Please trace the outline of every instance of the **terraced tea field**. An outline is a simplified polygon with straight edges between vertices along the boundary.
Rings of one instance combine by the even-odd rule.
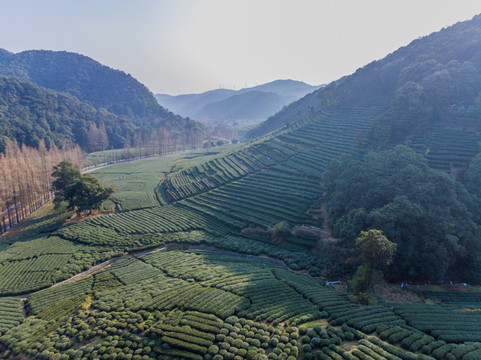
[[[449,341],[445,336],[450,334],[443,325],[450,323],[447,317],[437,322],[432,320],[441,314],[452,316],[438,305],[399,305],[387,303],[375,306],[361,306],[351,303],[345,294],[312,277],[280,268],[268,262],[201,250],[172,250],[134,257],[126,256],[100,272],[81,280],[36,293],[26,300],[26,308],[30,317],[23,321],[18,299],[4,298],[0,304],[0,311],[14,311],[17,315],[9,315],[2,324],[5,334],[0,340],[7,347],[6,356],[16,351],[8,345],[17,343],[20,339],[40,333],[49,340],[43,343],[24,343],[22,347],[27,355],[39,352],[55,357],[78,356],[106,358],[114,354],[118,357],[132,358],[136,355],[149,359],[177,357],[189,359],[256,359],[303,358],[360,360],[367,359],[476,359],[481,349],[480,336],[469,339],[475,342]],[[426,318],[419,316],[410,317],[413,310],[426,313]],[[57,322],[57,327],[47,326],[48,321]],[[438,309],[436,313],[430,312],[428,308]]]
[[[8,330],[20,324],[24,319],[22,312],[21,307],[20,299],[15,298],[11,297],[2,297],[0,300],[0,334],[4,333]]]
[[[318,244],[318,237],[308,232],[274,240],[266,235],[269,229],[282,222],[304,229],[323,226],[318,216],[322,174],[329,162],[344,154],[362,154],[370,125],[382,108],[341,108],[333,107],[320,114],[300,121],[265,137],[220,153],[208,151],[148,159],[99,169],[94,173],[106,182],[117,184],[116,213],[65,224],[70,215],[49,207],[36,214],[24,231],[0,238],[0,334],[0,357],[36,359],[174,359],[212,360],[379,359],[480,359],[481,335],[477,310],[481,307],[477,294],[466,295],[426,292],[423,296],[442,302],[438,304],[398,304],[381,301],[375,306],[363,306],[352,302],[346,293],[326,284],[324,277],[334,280],[346,265],[338,261],[335,253],[312,251]],[[77,280],[55,287],[49,286],[109,259],[114,259],[108,266]]]

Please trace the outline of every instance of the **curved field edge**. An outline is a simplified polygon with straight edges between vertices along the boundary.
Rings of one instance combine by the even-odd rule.
[[[478,343],[461,344],[457,341],[446,342],[428,330],[421,331],[417,325],[412,325],[408,314],[410,310],[444,311],[453,324],[466,322],[455,310],[449,311],[438,305],[419,304],[412,306],[405,304],[403,309],[388,303],[376,306],[361,306],[351,303],[345,294],[309,276],[290,272],[278,267],[251,259],[239,258],[201,250],[173,250],[134,257],[126,257],[90,277],[31,295],[25,304],[30,316],[20,325],[7,331],[0,339],[8,356],[21,353],[30,357],[37,352],[54,356],[86,356],[101,357],[105,354],[119,353],[145,356],[150,359],[156,359],[160,356],[202,359],[216,356],[249,358],[276,357],[310,358],[329,358],[367,359],[426,359],[462,358],[479,354],[480,348]],[[37,343],[25,340],[40,337],[47,339]],[[310,321],[319,324],[311,327],[298,326]],[[464,335],[459,329],[458,340]],[[427,318],[424,322],[429,327]]]

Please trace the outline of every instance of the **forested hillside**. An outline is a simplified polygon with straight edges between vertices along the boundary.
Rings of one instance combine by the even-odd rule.
[[[412,279],[436,281],[461,274],[466,279],[478,282],[481,249],[479,207],[479,157],[481,138],[478,108],[481,89],[481,16],[418,40],[386,57],[305,97],[266,122],[263,127],[285,115],[289,122],[280,129],[252,142],[246,149],[250,156],[237,153],[226,157],[224,164],[207,164],[194,170],[178,173],[161,182],[162,190],[168,200],[188,208],[209,213],[241,228],[249,225],[267,228],[284,221],[294,224],[313,223],[311,207],[316,195],[310,194],[305,199],[299,194],[295,205],[301,207],[296,212],[291,200],[282,201],[290,193],[273,195],[274,189],[267,175],[276,169],[283,180],[294,181],[287,176],[297,176],[297,182],[284,185],[293,191],[308,191],[316,187],[309,181],[323,183],[323,194],[317,195],[327,212],[325,227],[330,227],[346,248],[351,248],[362,229],[381,229],[397,244],[399,250],[389,270],[390,279],[403,279],[406,275]],[[330,167],[329,163],[343,154],[351,154],[351,159]],[[419,155],[407,148],[400,148],[393,152],[386,151],[398,144],[410,145]],[[253,157],[266,163],[262,165],[250,163]],[[300,242],[288,236],[286,242]]]
[[[83,102],[71,95],[42,88],[31,82],[13,77],[0,76],[0,135],[10,139],[14,139],[19,143],[38,148],[39,142],[43,139],[48,147],[54,143],[58,148],[64,140],[77,143],[85,150],[100,150],[109,148],[111,143],[114,147],[122,146],[124,134],[134,133],[136,127],[125,117],[118,116],[103,109],[98,109],[87,102]],[[103,137],[97,143],[89,133],[97,130],[100,125]],[[5,148],[0,148],[2,152]]]
[[[2,96],[4,104],[2,113],[9,122],[9,129],[2,132],[5,136],[19,135],[15,138],[20,144],[25,140],[27,145],[35,146],[41,136],[46,136],[46,143],[50,140],[67,139],[75,140],[86,150],[102,150],[88,148],[86,136],[92,125],[103,132],[102,126],[107,134],[108,144],[105,148],[122,148],[126,144],[132,144],[136,141],[141,141],[155,130],[162,128],[167,130],[174,136],[181,133],[199,137],[203,135],[204,127],[198,123],[174,114],[159,106],[153,95],[147,88],[132,77],[119,70],[114,70],[87,57],[75,53],[34,50],[15,54],[0,49],[0,74],[25,80],[2,78],[3,87]],[[20,115],[19,111],[25,112],[26,123],[18,122]],[[43,87],[63,93],[45,92]],[[52,127],[53,117],[57,117],[57,125]],[[39,133],[32,133],[32,127],[39,129]],[[36,83],[40,88],[31,86],[28,82]],[[65,93],[71,94],[69,98]]]
[[[87,101],[98,107],[102,107],[115,114],[128,116],[132,118],[146,118],[156,116],[163,117],[167,120],[173,120],[172,116],[158,105],[152,94],[146,87],[131,76],[119,70],[112,69],[88,57],[79,54],[62,51],[31,50],[15,54],[2,50],[0,54],[0,73],[4,75],[16,76],[34,82],[40,86],[59,91],[69,93],[83,101]]]
[[[438,161],[441,156],[439,149],[440,142],[446,141],[452,162],[460,162],[463,167],[480,148],[465,147],[455,148],[454,137],[465,138],[467,142],[481,130],[480,116],[481,112],[480,98],[481,84],[481,16],[477,15],[470,21],[459,23],[425,37],[417,39],[382,59],[371,63],[357,70],[354,74],[342,78],[290,105],[251,131],[249,136],[257,136],[296,121],[314,113],[326,111],[330,106],[377,106],[385,109],[377,116],[370,130],[369,147],[373,149],[385,149],[401,143],[411,145],[423,154],[434,155],[433,162]],[[449,167],[449,162],[439,165]],[[467,154],[466,159],[461,158],[463,154]]]
[[[353,246],[360,232],[369,228],[381,229],[393,241],[399,246],[396,256],[387,276],[392,280],[404,280],[409,273],[409,278],[436,281],[442,281],[448,272],[463,271],[466,280],[478,281],[481,277],[472,273],[480,260],[475,256],[481,249],[481,240],[479,235],[481,199],[475,191],[471,195],[465,187],[443,171],[431,169],[425,158],[404,146],[398,146],[391,150],[379,153],[371,152],[361,159],[351,156],[346,156],[330,164],[324,176],[327,210],[331,219],[335,236],[344,239],[345,244]],[[470,177],[469,182],[476,180]]]

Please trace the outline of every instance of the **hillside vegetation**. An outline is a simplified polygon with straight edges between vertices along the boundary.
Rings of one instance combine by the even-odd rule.
[[[481,298],[470,291],[451,298],[450,293],[426,291],[424,296],[450,305],[381,303],[375,306],[361,306],[351,302],[345,293],[326,285],[323,280],[291,271],[297,269],[315,273],[320,265],[331,267],[326,261],[327,253],[317,255],[295,247],[287,247],[256,236],[226,234],[233,230],[219,222],[191,224],[202,219],[197,212],[181,212],[169,205],[151,209],[129,211],[55,229],[66,216],[63,211],[50,209],[32,218],[25,232],[17,232],[15,237],[0,238],[15,242],[0,252],[1,269],[0,300],[0,344],[4,357],[49,358],[112,358],[141,358],[231,359],[306,358],[363,360],[369,357],[377,359],[438,360],[449,358],[476,359],[481,351],[478,313],[459,310],[479,307]],[[114,256],[120,259],[76,281],[27,295],[23,303],[11,294],[23,294],[45,286]],[[159,170],[167,164],[165,159],[149,159],[136,163],[120,165],[140,174],[159,162]],[[125,256],[124,252],[146,247],[163,247],[172,243],[171,250]],[[118,216],[130,214],[138,218],[133,223],[119,222]],[[154,212],[163,208],[167,211],[158,218]],[[25,278],[24,269],[37,269]],[[193,225],[209,230],[190,230]]]
[[[163,127],[174,135],[191,133],[201,137],[205,129],[202,125],[174,114],[159,106],[152,93],[142,84],[124,72],[107,67],[85,56],[73,53],[38,50],[27,51],[16,54],[0,49],[0,74],[8,77],[2,77],[3,86],[2,90],[3,116],[8,122],[8,129],[3,129],[3,135],[12,136],[20,143],[24,141],[30,146],[36,146],[40,136],[45,136],[47,141],[60,139],[75,140],[85,149],[92,151],[110,148],[121,148],[128,144],[141,141],[155,130]],[[108,143],[102,147],[89,150],[86,137],[93,127],[107,135]],[[44,88],[55,90],[46,92]],[[40,130],[37,134],[33,129]],[[39,86],[34,87],[31,82]]]
[[[380,153],[369,153],[361,160],[347,156],[330,164],[325,174],[326,199],[328,212],[333,221],[334,235],[352,243],[365,228],[381,229],[390,240],[397,243],[398,249],[394,263],[387,275],[392,279],[403,280],[407,277],[411,279],[427,279],[433,281],[442,281],[447,272],[457,269],[465,272],[465,278],[470,278],[473,260],[472,256],[481,250],[479,234],[481,199],[474,195],[469,194],[461,184],[456,184],[455,179],[444,172],[431,169],[425,158],[406,147],[398,146],[392,150]]]
[[[124,133],[134,133],[135,126],[127,118],[118,116],[103,109],[98,109],[87,102],[83,102],[71,95],[42,88],[31,82],[12,77],[0,76],[0,135],[10,139],[15,139],[18,143],[38,147],[40,140],[44,140],[47,145],[54,144],[59,148],[64,140],[79,144],[84,149],[89,149],[89,139],[88,134],[90,125],[103,123],[109,140],[113,146],[122,146]]]
[[[466,166],[472,156],[480,150],[475,138],[479,139],[481,109],[480,105],[481,77],[481,16],[477,15],[470,21],[459,23],[425,37],[417,39],[382,59],[371,63],[359,69],[353,74],[342,78],[290,105],[251,131],[250,136],[258,136],[315,113],[324,111],[332,106],[372,106],[381,107],[386,110],[377,116],[370,129],[369,147],[373,149],[386,149],[402,143],[412,146],[435,164],[448,169],[451,162],[456,166]],[[444,154],[449,156],[448,161],[441,162]],[[463,139],[456,146],[456,139]],[[446,148],[440,149],[445,142]]]

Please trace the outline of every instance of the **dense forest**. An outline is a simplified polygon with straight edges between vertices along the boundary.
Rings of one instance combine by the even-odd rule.
[[[95,151],[110,148],[120,148],[144,141],[147,136],[158,129],[166,129],[173,137],[187,134],[197,143],[205,134],[205,128],[195,121],[178,116],[161,107],[147,88],[132,77],[118,70],[114,70],[87,57],[75,53],[46,51],[28,51],[16,54],[0,49],[0,74],[6,75],[0,78],[0,115],[3,121],[0,134],[30,146],[37,146],[40,139],[44,139],[47,146],[52,142],[59,146],[62,140],[76,141],[85,151]]]
[[[31,82],[12,77],[0,76],[0,135],[10,139],[14,139],[19,143],[37,147],[42,139],[47,146],[54,145],[59,147],[64,140],[77,143],[84,149],[91,151],[103,150],[109,148],[111,143],[113,147],[118,147],[123,145],[125,134],[134,133],[135,126],[124,117],[120,117],[105,110],[95,108],[89,103],[80,101],[76,98],[66,93],[62,93],[40,87]],[[102,139],[94,139],[94,134],[97,130],[102,133]],[[4,151],[4,144],[0,150]]]
[[[345,245],[352,247],[360,232],[369,228],[383,230],[387,237],[398,245],[394,263],[387,273],[390,280],[419,280],[442,281],[448,273],[452,274],[461,273],[464,278],[475,282],[479,281],[479,275],[472,277],[472,264],[480,261],[478,257],[481,246],[479,239],[481,198],[467,191],[465,187],[445,172],[430,168],[425,158],[404,146],[398,146],[391,150],[379,153],[373,152],[367,154],[361,159],[349,155],[331,163],[324,175],[327,209],[330,217],[335,236],[344,239]]]
[[[28,81],[12,77],[0,76],[0,136],[9,139],[14,139],[19,143],[37,147],[42,139],[48,147],[52,144],[60,148],[64,140],[76,143],[83,149],[90,152],[114,148],[134,147],[149,143],[154,135],[162,133],[164,138],[168,137],[177,140],[179,144],[198,144],[202,142],[202,135],[194,123],[190,122],[193,127],[187,126],[181,133],[173,132],[161,126],[138,128],[126,117],[113,114],[104,109],[97,109],[87,102],[82,102],[68,94],[42,88]],[[0,139],[0,151],[5,151],[5,140]]]

